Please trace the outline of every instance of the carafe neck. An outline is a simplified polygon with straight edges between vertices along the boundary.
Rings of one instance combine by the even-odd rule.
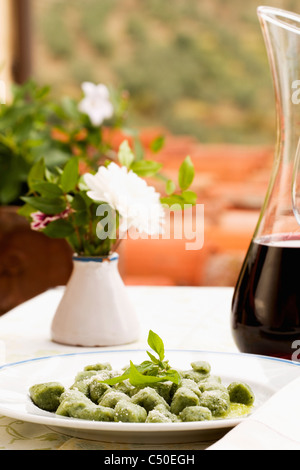
[[[300,16],[283,10],[267,7],[260,7],[258,11],[273,79],[275,93],[277,120],[277,138],[273,169],[267,194],[256,231],[255,237],[269,236],[274,234],[278,235],[282,233],[294,233],[300,230],[300,216],[297,219],[298,209],[300,214],[300,149],[299,145],[300,133]]]

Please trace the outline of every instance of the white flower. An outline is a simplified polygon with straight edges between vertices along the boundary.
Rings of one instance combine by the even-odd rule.
[[[101,166],[96,175],[88,174],[84,174],[84,180],[89,189],[87,195],[96,202],[104,202],[119,213],[120,217],[120,231],[124,233],[134,227],[138,232],[153,235],[161,233],[165,215],[163,208],[160,202],[160,195],[156,192],[154,187],[147,185],[146,181],[133,172],[125,167],[121,167],[114,163],[110,163],[108,167]]]
[[[79,104],[79,110],[83,113],[88,115],[93,125],[96,127],[101,125],[105,119],[108,119],[112,117],[114,112],[113,106],[110,100],[109,91],[106,86],[101,84],[97,85],[89,82],[85,82],[81,85],[85,96]]]

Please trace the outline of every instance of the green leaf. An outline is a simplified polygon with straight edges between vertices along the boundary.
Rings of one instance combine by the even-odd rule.
[[[148,339],[148,343],[152,350],[155,351],[158,355],[161,362],[162,362],[165,356],[165,353],[164,344],[161,338],[155,333],[151,330],[149,332]]]
[[[172,209],[173,210],[180,210],[184,209],[184,204],[185,206],[186,202],[183,197],[179,195],[174,194],[166,197],[162,197],[160,200],[161,204],[165,205]]]
[[[188,189],[194,180],[195,172],[193,164],[191,159],[188,155],[184,161],[181,166],[179,170],[179,176],[178,176],[180,188],[184,191]]]
[[[146,351],[146,352],[150,358],[152,362],[152,363],[157,364],[161,363],[160,362],[159,359],[158,359],[152,354],[148,351]]]
[[[58,183],[59,179],[59,172],[56,174],[52,172],[47,168],[45,170],[45,177],[46,181],[50,182],[51,183]]]
[[[170,369],[166,371],[166,375],[170,381],[178,385],[181,383],[181,377],[177,370]]]
[[[197,201],[197,194],[195,192],[191,191],[183,191],[181,195],[184,199],[185,203],[188,204],[195,205]]]
[[[175,183],[171,180],[168,180],[166,184],[166,191],[167,195],[172,195],[175,191],[176,187]]]
[[[131,369],[128,369],[128,372],[126,372],[120,376],[105,380],[102,382],[104,383],[112,386],[122,382],[128,379],[129,379],[130,375],[129,370]]]
[[[30,218],[31,215],[35,210],[32,206],[28,204],[25,204],[17,210],[18,214],[26,218]]]
[[[142,177],[150,177],[155,175],[159,172],[163,165],[159,163],[154,161],[148,160],[141,160],[139,161],[133,162],[133,163],[130,168],[135,173],[139,176]]]
[[[130,371],[129,380],[132,385],[137,386],[149,384],[157,383],[162,381],[162,377],[147,375],[143,375],[132,362],[131,360],[130,363]]]
[[[127,140],[125,140],[120,146],[118,154],[118,158],[121,165],[126,167],[129,168],[131,168],[130,167],[134,161],[135,158],[133,153],[129,145]]]
[[[18,124],[17,128],[17,132],[15,133],[16,141],[21,144],[25,141],[28,141],[32,128],[32,116],[28,115]]]
[[[59,197],[63,195],[63,192],[61,188],[57,185],[53,183],[49,182],[39,182],[35,183],[32,183],[31,189],[35,192],[39,193],[42,196],[48,198]]]
[[[9,205],[18,199],[22,191],[22,187],[21,183],[12,179],[12,181],[8,181],[1,185],[0,190],[0,205]]]
[[[145,151],[142,143],[138,137],[135,137],[134,140],[134,149],[135,159],[136,161],[140,161],[144,159],[144,157]]]
[[[78,110],[78,107],[75,100],[71,98],[67,97],[64,97],[61,101],[61,110],[63,111],[64,115],[65,118],[76,121],[79,118],[80,114]]]
[[[73,214],[75,224],[80,227],[85,227],[83,226],[88,225],[90,220],[89,215],[88,205],[86,200],[83,196],[82,194],[78,193],[72,198],[71,202],[71,206],[73,210],[74,208],[74,216]]]
[[[148,342],[149,346],[159,355],[159,360],[149,352],[146,352],[152,361],[147,360],[138,365],[136,365],[131,361],[128,369],[120,376],[105,380],[102,382],[110,385],[114,385],[128,379],[130,383],[135,386],[144,386],[167,381],[170,381],[176,384],[180,384],[181,380],[179,372],[170,368],[169,361],[163,361],[165,355],[165,351],[163,341],[157,334],[151,330],[149,331]]]
[[[71,205],[74,210],[78,211],[82,211],[86,210],[88,206],[87,205],[85,198],[80,193],[76,193],[74,197]]]
[[[129,380],[132,385],[137,386],[149,385],[166,381],[170,381],[176,384],[179,384],[181,380],[180,376],[178,372],[174,370],[164,373],[164,375],[157,376],[149,375],[144,375],[140,373],[137,367],[130,360]]]
[[[42,88],[37,88],[35,92],[36,99],[39,100],[43,99],[44,98],[50,93],[51,89],[52,88],[48,85],[44,86],[40,87]]]
[[[83,228],[84,227],[88,225],[90,221],[88,210],[83,210],[85,211],[76,211],[74,214],[74,223],[78,226]],[[85,229],[83,229],[83,232],[84,232]],[[82,235],[85,236],[85,233]]]
[[[48,225],[46,227],[43,231],[43,233],[47,235],[48,237],[57,239],[62,238],[66,238],[70,236],[74,233],[74,228],[70,222],[64,219],[59,219],[52,222]]]
[[[31,190],[32,186],[32,185],[38,181],[43,181],[45,177],[45,162],[43,158],[42,158],[34,164],[29,172],[28,177],[28,185]]]
[[[45,156],[45,163],[47,167],[51,169],[57,167],[61,167],[67,163],[65,162],[68,162],[70,158],[70,154],[61,150],[57,148],[51,148],[48,142],[45,142],[45,143],[44,147],[41,147],[42,151]],[[72,159],[76,157],[71,157]]]
[[[145,375],[157,375],[159,371],[159,367],[158,364],[151,361],[144,361],[141,364],[136,366],[139,372]]]
[[[155,153],[157,153],[163,148],[165,141],[165,137],[163,136],[159,136],[153,140],[150,145],[150,149]]]
[[[64,193],[68,193],[76,189],[79,177],[79,166],[78,159],[74,157],[72,157],[67,163],[64,168],[63,172],[61,176],[61,186]]]
[[[66,208],[66,201],[60,198],[46,198],[38,196],[36,197],[22,197],[21,199],[26,203],[30,205],[35,209],[47,215],[56,215],[62,213]]]

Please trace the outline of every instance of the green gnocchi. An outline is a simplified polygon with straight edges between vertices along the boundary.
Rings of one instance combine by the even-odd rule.
[[[254,394],[249,385],[244,383],[234,382],[226,386],[222,382],[221,378],[211,375],[211,365],[203,361],[191,363],[191,368],[187,370],[177,370],[180,379],[177,383],[167,380],[139,385],[133,385],[127,377],[123,381],[114,380],[125,372],[113,370],[109,363],[87,365],[83,370],[78,372],[71,386],[67,388],[57,382],[49,382],[34,385],[30,387],[29,392],[30,399],[40,409],[54,413],[59,416],[87,420],[107,422],[148,423],[174,423],[200,421],[207,421],[229,417],[234,417],[234,410],[238,410],[239,416],[249,414],[255,400]]]

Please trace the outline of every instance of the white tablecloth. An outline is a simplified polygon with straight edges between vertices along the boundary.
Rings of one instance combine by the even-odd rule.
[[[148,333],[151,328],[163,338],[166,349],[198,349],[212,351],[237,352],[230,330],[230,309],[233,291],[231,288],[164,287],[128,287],[129,293],[135,304],[141,324],[141,332],[139,341],[124,347],[124,345],[113,349],[146,349]],[[72,352],[97,350],[97,348],[78,348],[56,344],[50,340],[50,325],[58,303],[62,295],[63,289],[59,288],[47,292],[23,304],[0,318],[0,363],[11,363],[33,358]],[[21,422],[4,416],[0,416],[0,449],[32,450],[41,449],[67,450],[72,449],[95,449],[100,450],[115,449],[147,449],[146,445],[121,445],[93,442],[68,437],[51,431],[45,426]],[[207,448],[212,442],[168,446],[167,449],[184,449],[195,450]],[[155,449],[166,449],[166,446],[156,446]]]

